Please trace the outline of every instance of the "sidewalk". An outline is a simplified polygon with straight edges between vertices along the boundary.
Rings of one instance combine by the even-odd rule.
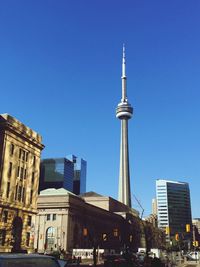
[[[200,267],[200,263],[198,260],[197,263],[194,259],[194,261],[185,261],[181,263],[177,263],[176,266],[179,267],[179,266],[182,267],[190,266],[193,267]]]

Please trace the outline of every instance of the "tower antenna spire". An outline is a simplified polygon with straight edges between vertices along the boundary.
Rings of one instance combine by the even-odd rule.
[[[126,64],[125,49],[125,44],[123,44],[123,51],[122,66],[122,78],[125,77],[126,77]]]
[[[122,80],[122,97],[121,101],[123,102],[127,102],[126,84],[127,83],[126,80],[127,80],[126,73],[126,63],[125,48],[125,44],[123,44],[123,49],[122,64],[122,78],[121,76]]]

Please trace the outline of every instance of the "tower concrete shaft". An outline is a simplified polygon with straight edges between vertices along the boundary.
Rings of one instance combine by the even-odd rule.
[[[125,70],[126,65],[125,58],[125,48],[123,45],[122,73],[122,96],[121,101],[118,105],[116,109],[116,117],[120,119],[121,121],[121,133],[120,154],[120,164],[119,177],[119,181],[118,200],[128,206],[131,207],[131,196],[130,181],[129,160],[129,155],[128,134],[128,121],[132,116],[133,112],[133,108],[131,106],[128,102],[127,96],[126,79],[127,81]]]

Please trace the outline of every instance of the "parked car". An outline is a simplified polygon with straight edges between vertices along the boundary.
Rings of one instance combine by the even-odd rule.
[[[58,259],[58,260],[60,267],[74,267],[79,266],[81,265],[77,262],[74,262],[74,263],[70,261],[61,259]]]
[[[4,254],[0,254],[0,267],[44,267],[60,267],[60,266],[57,260],[53,257],[44,255],[34,254],[14,254],[6,253]]]
[[[126,266],[126,262],[125,258],[121,255],[115,254],[111,254],[113,255],[109,255],[105,256],[104,261],[104,267],[124,267]]]

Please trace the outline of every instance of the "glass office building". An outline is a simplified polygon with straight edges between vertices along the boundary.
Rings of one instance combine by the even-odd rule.
[[[41,160],[40,176],[40,180],[39,191],[49,188],[64,188],[78,195],[86,192],[86,171],[87,165],[86,161],[73,155],[66,158],[50,158]]]
[[[163,180],[156,180],[156,187],[157,209],[158,223],[158,227],[166,231],[167,239],[170,240],[174,238],[177,233],[183,240],[189,239],[192,233],[186,232],[186,224],[192,226],[191,212],[190,193],[189,187],[188,183],[179,182]]]
[[[81,158],[79,158],[73,155],[71,155],[67,157],[72,163],[73,161],[74,169],[73,186],[73,192],[78,195],[86,192],[86,176],[87,166],[87,162]]]

